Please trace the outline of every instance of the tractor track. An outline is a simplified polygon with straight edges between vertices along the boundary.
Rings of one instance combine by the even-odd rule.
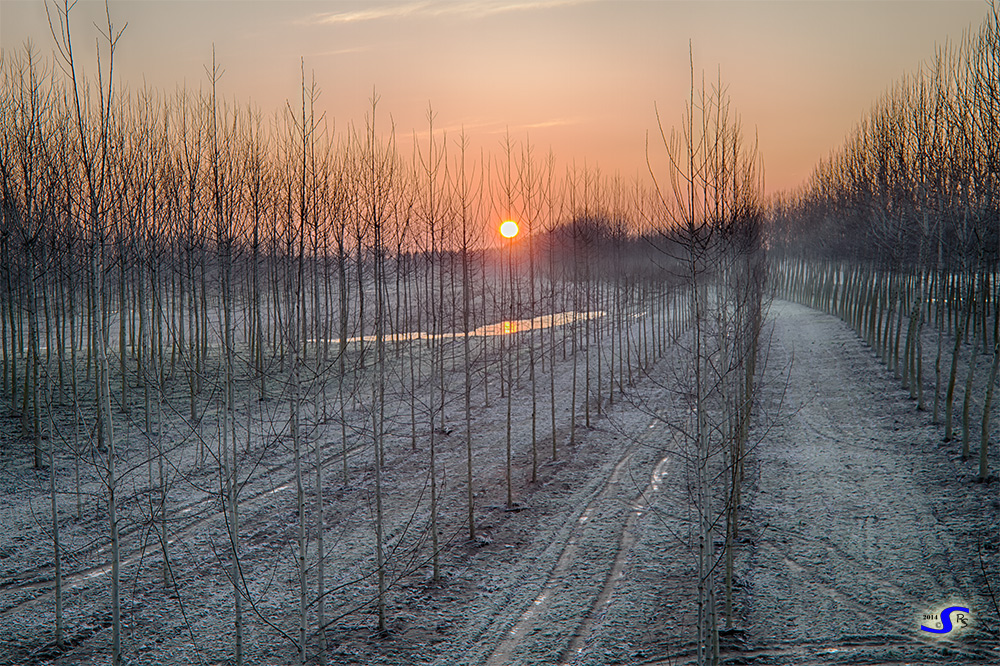
[[[558,640],[560,647],[556,653],[559,664],[570,664],[583,651],[595,623],[611,603],[616,585],[623,575],[636,537],[636,524],[649,508],[654,495],[659,489],[670,457],[664,457],[655,465],[644,488],[634,495],[623,496],[623,491],[631,486],[632,479],[628,465],[634,461],[637,447],[632,445],[618,461],[599,489],[574,517],[574,524],[563,545],[556,563],[547,574],[540,592],[519,614],[513,626],[505,632],[496,647],[482,663],[486,666],[504,666],[518,662],[518,656],[524,654],[526,646],[533,643],[533,635],[546,629],[549,620],[546,616],[560,600],[561,595],[575,600],[580,594],[572,571],[587,562],[588,555],[583,544],[585,534],[599,516],[602,505],[617,502],[627,502],[627,512],[619,527],[613,531],[613,555],[599,585],[588,590],[583,609],[574,617],[569,619]]]

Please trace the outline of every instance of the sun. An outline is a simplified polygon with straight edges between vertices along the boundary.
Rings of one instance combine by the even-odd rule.
[[[519,231],[517,223],[512,220],[507,220],[502,223],[499,230],[502,236],[506,238],[513,238]]]

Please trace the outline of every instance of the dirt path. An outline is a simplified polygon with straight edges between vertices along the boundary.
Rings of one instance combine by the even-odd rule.
[[[505,666],[521,662],[520,657],[534,651],[534,636],[551,636],[555,632],[557,640],[547,651],[546,663],[571,664],[584,650],[596,619],[606,610],[635,541],[635,525],[648,508],[659,487],[668,459],[663,459],[653,470],[647,486],[639,494],[635,489],[635,473],[630,466],[634,455],[631,451],[618,462],[600,492],[580,513],[575,526],[541,592],[525,611],[486,661],[484,666]],[[590,569],[603,574],[605,580],[591,579],[594,584],[583,586],[579,584],[580,572]],[[567,617],[566,609],[571,609],[575,612]],[[608,520],[608,513],[616,519]]]
[[[997,641],[986,632],[987,621],[997,630],[995,614],[980,570],[977,539],[997,538],[996,484],[972,483],[973,467],[958,460],[956,443],[943,444],[939,427],[932,426],[867,346],[840,320],[795,304],[776,301],[771,312],[774,324],[771,368],[790,367],[784,413],[759,447],[760,477],[751,517],[756,546],[750,561],[748,639],[755,648],[755,659],[772,663],[834,663],[849,658],[860,662],[997,663],[1000,659]],[[940,637],[920,629],[925,614],[937,614],[947,606],[964,606],[982,620]]]
[[[573,591],[574,581],[573,573],[580,568],[582,558],[590,559],[591,552],[584,552],[582,547],[593,530],[592,517],[601,507],[620,493],[625,471],[632,457],[630,452],[617,463],[600,492],[589,502],[576,519],[576,523],[541,591],[485,662],[485,666],[505,666],[515,662],[518,654],[525,651],[525,644],[531,635],[546,630],[546,617],[555,602]]]
[[[997,618],[979,564],[979,539],[995,591],[1000,583],[997,559],[1000,518],[997,483],[976,484],[974,463],[959,460],[960,444],[943,444],[940,427],[929,425],[929,414],[918,411],[898,382],[848,327],[835,318],[791,303],[775,302],[770,313],[773,328],[763,411],[781,414],[769,429],[758,431],[760,443],[753,455],[756,474],[747,479],[748,501],[746,525],[737,558],[735,631],[723,637],[723,663],[817,665],[839,663],[897,664],[1000,664]],[[667,466],[653,510],[636,521],[625,564],[607,605],[590,624],[587,637],[574,639],[576,650],[569,664],[694,664],[694,554],[683,545],[685,480],[679,468]],[[973,622],[943,637],[920,630],[925,614],[936,614],[948,606],[968,606]]]

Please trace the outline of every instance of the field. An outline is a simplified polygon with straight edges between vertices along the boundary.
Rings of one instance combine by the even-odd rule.
[[[689,85],[672,128],[659,115],[645,142],[646,174],[628,178],[575,158],[564,168],[524,136],[490,131],[492,153],[473,147],[464,125],[439,127],[429,104],[425,127],[406,145],[374,89],[361,122],[331,123],[302,57],[300,98],[268,119],[251,102],[228,102],[214,48],[206,83],[167,95],[123,86],[113,65],[120,33],[106,4],[95,78],[72,49],[71,2],[46,7],[55,61],[37,56],[30,43],[0,61],[0,666],[429,664],[474,666],[1000,664],[1000,425],[995,417],[1000,360],[1000,11],[889,89],[795,191],[769,192],[758,132],[744,125],[721,77],[697,82],[693,42],[688,42]],[[316,25],[427,20],[486,23],[524,12],[607,12],[605,3],[420,3],[326,13]],[[569,117],[523,125],[525,131],[585,124]],[[632,3],[627,10],[643,13],[662,3]]]
[[[411,451],[405,427],[386,437],[384,516],[389,563],[388,636],[376,632],[371,456],[360,420],[350,428],[361,435],[348,455],[351,483],[325,483],[327,613],[340,615],[325,632],[331,663],[580,664],[685,663],[692,658],[695,556],[691,553],[690,481],[680,447],[661,421],[678,417],[674,393],[664,387],[677,372],[669,348],[628,390],[552,462],[547,450],[536,481],[530,483],[530,407],[526,382],[515,388],[515,506],[505,507],[503,440],[506,404],[495,384],[491,404],[480,401],[473,414],[477,539],[468,539],[464,501],[465,450],[459,431],[463,417],[458,399],[447,402],[438,458],[442,577],[431,581],[426,450]],[[983,623],[960,641],[922,639],[913,621],[920,613],[955,598],[985,610],[991,602],[985,572],[996,581],[999,512],[992,484],[969,484],[960,459],[941,455],[939,435],[851,331],[829,316],[781,301],[771,307],[768,377],[763,409],[773,421],[756,435],[736,572],[736,630],[723,633],[722,654],[775,663],[868,663],[873,659],[926,663],[989,663],[996,644]],[[224,663],[232,638],[232,585],[226,574],[227,530],[216,479],[180,470],[197,458],[196,441],[173,443],[168,539],[173,584],[164,586],[160,545],[142,511],[144,501],[155,515],[156,484],[150,485],[141,436],[133,439],[135,467],[120,483],[132,493],[121,530],[124,644],[137,663]],[[4,535],[4,629],[8,663],[103,663],[110,620],[106,527],[99,480],[84,466],[84,519],[73,516],[73,492],[63,493],[63,591],[68,649],[61,654],[49,642],[53,605],[51,543],[44,537],[48,482],[14,441],[4,443],[4,524],[15,526]],[[243,630],[246,663],[295,663],[295,647],[275,635],[279,630],[294,635],[296,561],[290,549],[297,521],[292,457],[287,449],[256,444],[241,461],[257,461],[258,470],[240,490],[241,565],[254,612]],[[334,440],[320,446],[325,465],[338,470],[342,447]],[[555,364],[556,392],[568,390],[572,373],[569,360]],[[262,423],[282,417],[250,415],[258,442],[268,439]],[[72,487],[72,467],[64,463],[58,483]],[[386,412],[405,414],[406,400],[395,400]],[[250,402],[259,415],[285,410]],[[308,476],[303,491],[312,499],[316,486]],[[463,378],[454,372],[447,385],[460,386]],[[849,396],[868,395],[859,405]]]

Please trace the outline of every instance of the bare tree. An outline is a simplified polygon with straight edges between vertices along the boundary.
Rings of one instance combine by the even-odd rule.
[[[675,242],[685,269],[685,287],[690,293],[689,403],[692,413],[688,424],[669,424],[688,446],[684,455],[692,469],[697,524],[694,533],[697,556],[697,655],[699,665],[720,663],[717,581],[718,558],[715,535],[720,513],[725,516],[726,532],[725,549],[734,547],[739,496],[738,485],[744,433],[753,401],[753,380],[747,374],[755,370],[763,278],[759,264],[762,249],[759,231],[761,179],[756,147],[747,145],[720,81],[713,88],[696,87],[692,55],[690,95],[680,131],[672,131],[668,140],[660,122],[660,135],[668,157],[667,179],[659,178],[650,165],[664,218],[661,232]],[[727,562],[727,612],[731,612],[731,563]],[[719,490],[714,484],[720,477],[730,485]],[[721,493],[722,509],[715,507]]]

